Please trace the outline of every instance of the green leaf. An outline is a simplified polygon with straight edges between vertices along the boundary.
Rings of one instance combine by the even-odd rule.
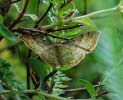
[[[95,24],[90,18],[86,17],[82,18],[79,20],[74,21],[77,22],[87,25],[87,26],[92,28],[97,29]]]
[[[120,0],[119,6],[121,6],[123,4],[123,0]]]
[[[60,70],[63,71],[67,70],[71,68],[71,66],[67,66],[63,67],[56,67],[56,70]]]
[[[69,86],[61,84],[56,84],[55,87],[58,88],[67,88]]]
[[[3,18],[0,14],[0,24],[4,23],[3,22]]]
[[[88,81],[81,79],[80,82],[83,83],[81,84],[85,86],[92,99],[92,100],[96,100],[96,93],[95,89],[92,84]]]
[[[20,12],[18,5],[15,3],[13,4],[17,10],[17,12]]]
[[[123,21],[123,10],[122,12],[121,10],[120,15]]]
[[[26,14],[23,16],[29,16],[32,20],[36,21],[38,18],[36,15],[32,14]]]
[[[103,100],[105,100],[100,97],[96,100]]]
[[[33,71],[39,76],[41,80],[39,81],[42,83],[46,72],[45,67],[45,63],[39,60],[34,58],[30,58],[28,61],[29,64]]]
[[[9,31],[4,25],[0,24],[0,35],[7,39],[7,40],[14,41],[16,40],[13,35],[12,32]]]
[[[68,77],[63,76],[65,77],[61,77],[61,80],[64,81],[70,81],[72,79]]]

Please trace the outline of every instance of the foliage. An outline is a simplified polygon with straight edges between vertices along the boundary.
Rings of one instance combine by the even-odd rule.
[[[54,80],[55,84],[53,88],[52,94],[55,95],[59,95],[64,94],[63,89],[68,87],[68,85],[64,85],[63,82],[67,81],[65,82],[72,80],[64,75],[66,74],[64,74],[60,71],[58,71],[55,76]]]
[[[20,91],[23,90],[23,86],[21,86],[21,82],[14,79],[15,75],[14,73],[10,71],[11,66],[10,63],[9,63],[5,60],[1,58],[0,59],[0,79],[7,87],[5,88],[14,88]]]
[[[45,68],[45,63],[40,61],[40,60],[32,58],[31,58],[28,60],[29,64],[34,72],[40,77],[40,83],[41,85],[45,76],[46,71]]]
[[[1,28],[0,30],[0,34],[6,38],[7,39],[13,41],[15,41],[15,37],[14,39],[13,35],[4,25],[0,24],[0,28]]]
[[[92,100],[96,100],[96,93],[95,89],[91,83],[85,80],[80,80],[80,81],[87,89],[87,90],[91,96],[92,98]]]
[[[14,73],[10,71],[11,65],[10,63],[5,60],[1,58],[0,59],[0,77],[1,85],[0,83],[1,87],[1,92],[4,90],[8,89],[12,90],[13,94],[14,92],[14,90],[18,90],[19,92],[24,91],[24,86],[23,88],[22,82],[21,82],[17,80],[15,80],[15,73]]]

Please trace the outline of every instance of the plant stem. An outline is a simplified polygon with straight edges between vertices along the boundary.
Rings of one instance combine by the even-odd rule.
[[[0,91],[0,95],[5,94],[11,93],[11,91],[10,90],[6,90],[1,92]]]
[[[60,10],[61,6],[61,0],[56,1],[58,2],[57,15],[58,20],[57,20],[59,24],[57,27],[58,30],[59,28],[59,27],[62,23],[61,15],[62,17],[61,12],[61,8]],[[57,33],[58,37],[61,33],[59,30]]]
[[[25,64],[26,64],[26,69],[27,73],[26,71],[27,75],[27,89],[30,89],[30,67],[28,61],[28,60],[31,56],[31,52],[33,52],[29,49],[28,51],[27,60]]]
[[[43,93],[44,92],[39,92],[36,94],[44,96],[53,100],[69,100],[66,98],[60,97],[49,94]]]
[[[54,100],[70,100],[67,98],[56,96],[49,94],[39,91],[33,90],[26,90],[22,93],[25,93],[30,94],[28,93],[33,94],[40,95],[51,99]],[[11,93],[11,91],[10,90],[6,90],[1,92],[0,91],[0,95],[5,94]]]
[[[52,100],[78,100],[78,99],[68,99],[69,98],[59,97],[59,96],[54,96],[55,95],[48,94],[43,92],[45,92],[37,91],[37,90],[25,90],[23,93],[26,93],[29,94],[30,93],[30,94],[36,94],[36,95],[40,95],[52,99]],[[105,95],[109,93],[108,91],[104,91],[98,94],[96,97],[99,97]],[[8,94],[8,93],[11,93],[11,91],[10,90],[5,90],[5,91],[0,92],[0,95]],[[81,99],[81,100],[91,100],[91,99]],[[85,88],[81,89],[81,90],[85,90]],[[77,89],[75,91],[77,90],[78,91]],[[98,85],[97,86],[98,87]],[[96,86],[95,87],[96,87]],[[80,90],[80,89],[79,89]],[[72,91],[73,91],[73,90]]]
[[[98,11],[90,13],[90,14],[85,15],[77,17],[67,19],[62,21],[62,25],[63,24],[69,23],[73,21],[80,20],[83,18],[87,18],[86,17],[90,18],[95,17],[101,15],[106,15],[104,14],[110,15],[110,13],[113,13],[118,11],[119,13],[122,9],[123,11],[123,6],[119,6],[121,7],[116,7],[108,9]],[[59,25],[59,23],[55,23],[57,24],[53,24],[39,27],[38,29],[40,30],[44,30],[52,28]]]
[[[80,88],[70,89],[63,90],[64,93],[70,92],[83,91],[87,90],[85,87],[84,88]],[[94,88],[97,88],[101,86],[104,86],[104,84],[100,84],[102,85],[94,85]]]
[[[52,4],[51,2],[45,13],[35,22],[35,27],[34,25],[35,28],[38,27],[39,24],[47,14],[50,10],[52,8]]]
[[[18,28],[16,29],[12,29],[13,32],[18,32],[24,34],[28,34],[30,32],[37,33],[33,35],[40,35],[41,34],[53,37],[53,38],[57,38],[66,40],[70,40],[70,39],[63,37],[55,35],[53,35],[44,31],[40,31],[35,29],[22,28]],[[24,32],[24,30],[25,30],[25,31]]]
[[[38,16],[39,15],[40,7],[40,0],[38,0],[37,6],[37,10],[36,15]]]
[[[30,68],[28,63],[26,63],[26,68],[27,80],[27,89],[30,89]]]
[[[16,0],[11,2],[12,3],[16,3],[22,0]]]
[[[51,77],[58,71],[56,70],[54,70],[46,76],[43,81],[44,83],[46,81]]]
[[[60,9],[61,9],[67,5],[72,2],[72,0],[68,0],[65,2],[66,1],[62,2]]]
[[[87,0],[84,0],[84,15],[88,14],[87,13]]]
[[[97,98],[102,96],[105,95],[109,94],[111,92],[105,91],[103,91],[96,95]]]
[[[77,28],[83,26],[82,24],[78,24],[78,25],[65,28],[60,28],[55,30],[51,29],[49,30],[45,30],[48,32],[55,32],[59,31],[72,29]]]

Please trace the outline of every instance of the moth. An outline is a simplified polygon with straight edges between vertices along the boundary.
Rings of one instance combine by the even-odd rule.
[[[60,43],[52,43],[42,39],[38,37],[35,37],[31,35],[22,35],[18,37],[22,40],[23,40],[28,47],[33,50],[40,56],[42,60],[48,63],[49,65],[54,66],[63,66],[61,67],[68,66],[74,66],[78,64],[85,56],[85,54],[89,53],[96,47],[99,35],[99,32],[93,31],[91,32],[87,32],[78,36],[75,37],[67,41]]]

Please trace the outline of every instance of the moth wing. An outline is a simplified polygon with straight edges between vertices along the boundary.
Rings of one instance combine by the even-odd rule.
[[[38,38],[35,38],[30,35],[22,35],[18,37],[22,40],[23,40],[28,47],[33,50],[39,55],[40,55],[41,59],[48,63],[49,64],[53,66],[57,66],[58,64],[57,59],[55,55],[57,55],[55,53],[55,49],[54,51],[55,47],[54,44],[48,42]]]
[[[84,50],[83,50],[80,48],[76,48],[75,46],[67,44],[66,46],[66,44],[60,47],[60,49],[61,55],[60,53],[61,57],[59,58],[61,58],[61,62],[62,66],[74,66],[78,64],[84,57],[85,55]]]
[[[73,41],[69,43],[69,45],[73,45],[77,48],[78,47],[84,50],[85,50],[86,53],[88,53],[94,49],[96,47],[99,36],[99,32],[93,31],[92,32],[88,32],[76,37],[72,39]]]
[[[24,42],[30,49],[34,50],[37,54],[41,54],[42,53],[50,48],[54,47],[49,43],[41,39],[33,37],[34,36],[28,35],[20,35],[19,38],[24,41]]]
[[[41,59],[43,60],[49,64],[54,67],[54,66],[58,66],[59,65],[58,58],[57,59],[56,53],[55,46],[51,48],[44,52],[40,55]]]
[[[64,66],[66,65],[73,66],[77,64],[84,58],[86,53],[88,53],[94,49],[97,44],[98,39],[99,35],[99,33],[97,32],[87,32],[89,33],[85,33],[81,35],[71,39],[72,40],[64,43],[63,42],[63,46],[59,49],[61,50],[62,62],[64,65]]]

